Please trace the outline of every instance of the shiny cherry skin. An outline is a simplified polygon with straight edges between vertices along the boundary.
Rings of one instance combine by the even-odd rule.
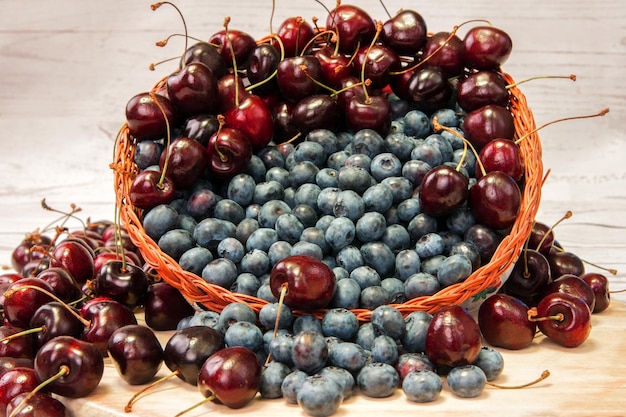
[[[261,368],[256,354],[250,349],[239,346],[223,348],[211,355],[203,364],[198,374],[197,386],[203,396],[208,397],[215,396],[215,401],[233,409],[238,409],[247,405],[255,398],[261,384]]]
[[[558,277],[562,275],[569,274],[579,276],[583,275],[585,272],[585,266],[583,261],[575,253],[568,251],[553,250],[546,256],[550,265],[552,277]]]
[[[212,72],[215,78],[218,79],[226,74],[226,65],[218,49],[213,45],[207,42],[197,42],[187,49],[181,61],[181,67],[197,62],[206,65]]]
[[[251,52],[246,65],[246,75],[251,85],[259,85],[252,90],[253,93],[259,95],[271,93],[277,89],[277,81],[274,75],[281,57],[279,50],[271,44],[267,43],[263,43],[256,46]]]
[[[512,49],[512,39],[507,33],[500,29],[492,26],[477,26],[470,29],[465,36],[463,40],[463,57],[464,61],[469,68],[480,69],[498,69],[510,56]]]
[[[398,53],[406,55],[416,55],[426,43],[428,33],[425,19],[418,12],[408,9],[399,11],[395,16],[390,18],[383,24],[381,36],[384,43]]]
[[[193,62],[185,66],[167,77],[166,84],[169,99],[177,110],[181,117],[187,117],[199,114],[214,112],[219,108],[217,78],[211,69],[202,63],[198,62]]]
[[[556,292],[548,295],[541,299],[537,306],[537,317],[549,317],[563,315],[563,319],[558,319],[542,320],[537,322],[538,329],[551,340],[565,347],[575,347],[581,345],[588,337],[591,331],[591,313],[586,303],[581,299],[570,294]]]
[[[468,112],[489,104],[494,104],[505,107],[509,104],[509,93],[507,88],[507,84],[500,72],[489,70],[484,70],[471,73],[457,84],[456,89],[456,96],[458,104],[466,111]]]
[[[340,93],[336,95],[337,104],[339,109],[345,114],[348,108],[348,106],[353,97],[358,97],[360,101],[364,102],[366,99],[365,88],[360,82],[360,78],[350,75],[341,79],[339,87]]]
[[[51,257],[50,267],[62,267],[66,269],[78,284],[82,284],[93,277],[94,273],[94,256],[93,252],[75,240],[66,239],[56,244]]]
[[[53,300],[51,296],[43,292],[31,287],[38,287],[50,293],[54,293],[53,288],[46,282],[38,278],[28,277],[15,282],[8,287],[4,294],[4,318],[6,322],[15,327],[28,328],[32,317],[37,309],[41,306]]]
[[[224,127],[211,137],[207,145],[206,150],[209,162],[208,169],[212,175],[218,178],[230,178],[244,171],[252,156],[253,150],[250,142],[244,133],[234,128]]]
[[[35,334],[37,345],[41,346],[51,339],[58,336],[69,336],[79,338],[82,336],[85,326],[80,320],[69,311],[69,307],[56,301],[52,301],[38,308],[31,319],[29,328],[33,329],[41,327],[41,331]]]
[[[272,108],[272,115],[274,122],[274,139],[277,143],[281,143],[290,139],[299,133],[292,123],[292,116],[294,103],[285,101],[281,101]]]
[[[221,104],[220,109],[220,113],[223,113],[233,108],[249,94],[245,89],[243,78],[232,74],[227,74],[218,80],[218,88],[219,100]]]
[[[209,357],[216,352],[224,348],[224,338],[222,333],[208,326],[190,326],[176,331],[168,340],[164,348],[164,362],[170,371],[175,372],[178,378],[191,385],[197,386],[198,381],[198,375],[202,366]]]
[[[538,301],[537,294],[545,288],[552,280],[549,264],[545,256],[539,252],[532,249],[524,249],[522,253],[516,262],[507,280],[502,287],[503,292],[520,299],[530,306],[535,306]]]
[[[5,413],[8,405],[12,399],[20,394],[31,392],[38,386],[40,382],[34,369],[25,367],[17,367],[19,368],[12,369],[0,375],[0,413]]]
[[[384,45],[375,44],[377,45],[366,45],[360,48],[356,53],[354,58],[353,75],[370,80],[372,88],[379,89],[388,85],[391,77],[390,73],[396,72],[401,69],[401,64],[399,55],[392,49]]]
[[[267,145],[273,138],[274,128],[274,123],[272,118],[272,114],[260,97],[256,95],[249,94],[242,100],[224,114],[225,126],[238,130],[247,138],[254,150],[260,149]]]
[[[283,59],[278,65],[277,70],[277,78],[279,89],[284,98],[293,103],[297,102],[306,97],[317,93],[320,87],[314,80],[320,81],[322,78],[322,68],[320,63],[316,57],[312,55],[306,55],[287,58]]]
[[[481,305],[478,312],[478,323],[482,334],[487,343],[495,347],[501,347],[507,349],[516,350],[524,348],[531,344],[534,338],[536,331],[536,323],[528,320],[528,313],[529,307],[523,302],[517,298],[507,294],[497,293],[485,300]]]
[[[168,152],[162,152],[159,164],[161,170],[166,169],[167,177],[173,181],[175,187],[180,190],[188,188],[196,182],[203,174],[208,165],[208,160],[205,149],[200,142],[190,138],[179,137],[170,144]],[[165,163],[169,151],[169,157],[166,168]]]
[[[219,130],[219,123],[217,118],[215,115],[207,114],[202,115],[197,115],[189,118],[181,125],[181,137],[186,137],[194,139],[201,143],[204,146],[206,146],[211,136]]]
[[[489,142],[494,139],[513,139],[515,132],[515,128],[512,115],[507,108],[493,104],[489,104],[467,113],[463,123],[463,131],[467,139],[479,150]]]
[[[377,96],[361,97],[357,95],[351,99],[345,111],[345,118],[350,129],[355,132],[364,129],[371,129],[377,132],[383,137],[387,135],[391,126],[391,107],[388,100],[382,96]]]
[[[238,66],[244,65],[250,53],[256,45],[255,39],[249,34],[247,32],[235,29],[228,29],[228,36],[226,36],[226,30],[219,31],[210,36],[208,42],[217,47],[218,51],[222,57],[226,66],[232,69],[233,63],[233,55],[231,49],[234,53],[234,57]]]
[[[445,73],[448,77],[457,76],[463,73],[464,68],[463,53],[463,41],[457,36],[453,34],[451,38],[449,32],[437,32],[428,38],[423,51],[423,59],[428,58],[428,65],[436,67]]]
[[[357,6],[345,4],[341,4],[329,12],[326,21],[326,28],[337,32],[338,36],[339,48],[343,53],[352,54],[359,47],[370,43],[376,33],[376,24],[369,14],[364,10]]]
[[[485,225],[479,223],[474,225],[467,229],[464,235],[464,240],[475,245],[480,255],[482,265],[487,264],[490,260],[501,242],[501,235],[497,233],[491,228]]]
[[[147,276],[143,269],[139,266],[126,263],[121,260],[112,260],[103,265],[95,276],[93,283],[94,294],[99,297],[108,297],[126,306],[131,309],[133,309],[143,304],[149,284]]]
[[[36,335],[32,334],[24,334],[20,336],[0,343],[0,358],[5,358],[28,359],[32,360],[35,356],[37,350]],[[29,328],[30,327],[18,327],[10,325],[0,326],[0,339],[1,339],[20,333]]]
[[[539,222],[535,222],[532,227],[528,239],[528,247],[537,250],[547,256],[550,252],[552,248],[555,238],[554,233],[549,226],[544,223]]]
[[[35,358],[34,368],[40,380],[45,380],[57,374],[64,365],[70,369],[68,373],[52,382],[47,386],[51,392],[69,398],[78,398],[87,396],[94,391],[101,381],[104,370],[104,360],[98,348],[92,343],[69,336],[58,336],[45,343],[39,350]]]
[[[445,165],[441,165],[433,168],[425,175],[420,186],[419,197],[420,204],[423,212],[434,217],[440,217],[449,214],[466,202],[468,190],[469,181],[467,177],[452,167]]]
[[[316,50],[314,54],[321,66],[322,83],[334,88],[340,86],[343,79],[349,76],[353,73],[353,62],[347,55],[335,50],[334,46],[326,45]]]
[[[498,138],[490,141],[484,145],[479,154],[479,158],[482,163],[483,167],[486,172],[496,171],[500,171],[510,176],[516,181],[520,181],[524,174],[524,165],[519,146],[513,140]],[[478,180],[482,175],[482,170],[477,165],[475,175]]]
[[[298,131],[304,134],[316,129],[325,129],[335,131],[339,125],[339,112],[337,102],[328,95],[322,94],[317,94],[305,98],[294,105],[293,109],[291,122]]]
[[[42,412],[41,417],[71,417],[69,411],[63,403],[48,393],[40,391],[31,396],[27,393],[19,394],[10,401],[7,407],[7,414],[16,417],[32,417],[35,411],[39,417]],[[17,410],[15,409],[21,407]]]
[[[288,306],[295,309],[312,310],[326,307],[335,294],[336,286],[334,274],[326,264],[317,259],[307,255],[293,255],[285,258],[275,264],[270,273],[270,287],[274,296],[278,298],[285,287],[284,303]]]
[[[407,91],[406,96],[408,101],[424,111],[429,112],[445,106],[452,96],[453,90],[445,74],[435,67],[418,68],[408,80],[406,86]]]
[[[153,330],[160,331],[175,330],[179,322],[184,318],[193,315],[195,311],[193,307],[182,294],[176,288],[164,281],[151,283],[147,290],[144,303],[144,313],[146,324]]]
[[[141,209],[150,209],[161,204],[166,204],[172,201],[175,195],[175,186],[173,182],[167,175],[162,176],[161,172],[153,170],[144,170],[134,178],[129,191],[129,199],[134,206]]]
[[[582,299],[587,305],[592,313],[595,307],[595,294],[593,290],[586,281],[585,281],[578,276],[571,274],[566,274],[558,277],[545,287],[543,289],[543,296],[554,292],[567,293]]]
[[[82,340],[92,343],[100,352],[102,357],[106,357],[107,353],[106,347],[108,340],[113,332],[119,328],[131,324],[137,324],[137,320],[132,310],[124,305],[111,299],[100,298],[96,298],[87,302],[81,309],[81,316],[91,323],[83,331]]]
[[[451,367],[473,363],[477,358],[482,346],[481,334],[478,324],[466,309],[458,305],[450,305],[441,308],[435,312],[427,330],[425,353],[436,367]]]
[[[169,99],[162,95],[148,92],[143,92],[132,97],[128,102],[125,110],[128,127],[131,135],[138,140],[151,140],[165,137],[167,133],[167,124],[169,123],[171,129],[177,124],[177,117],[174,107]]]
[[[521,200],[521,192],[516,182],[509,176],[499,171],[492,171],[482,177],[470,188],[468,199],[469,206],[477,222],[496,230],[505,230],[511,227],[514,223],[520,210]]]
[[[594,293],[595,297],[595,304],[592,313],[599,313],[607,309],[610,304],[611,298],[609,287],[609,281],[606,275],[596,272],[587,272],[579,277],[588,284]]]
[[[51,239],[49,236],[36,234],[32,234],[24,239],[16,246],[12,252],[11,261],[11,265],[16,272],[20,273],[28,262],[41,259],[44,257],[44,253],[33,249],[36,245],[48,250],[51,243]]]
[[[285,19],[280,25],[276,31],[275,35],[279,37],[283,45],[285,57],[292,57],[303,53],[305,47],[314,36],[315,32],[311,24],[300,17],[296,16],[292,16]],[[278,50],[280,49],[277,39],[272,39],[271,45]]]
[[[21,367],[33,368],[33,359],[29,358],[20,358],[0,356],[0,375],[9,370]]]
[[[52,288],[55,295],[65,302],[69,303],[77,300],[83,296],[81,288],[73,277],[65,268],[57,267],[51,267],[37,274],[37,278],[41,279],[49,284]]]
[[[120,328],[112,333],[107,343],[107,352],[121,378],[130,385],[141,385],[150,382],[155,376],[162,366],[164,356],[164,352],[161,344],[159,340],[151,329],[145,326],[139,325],[128,325]]]

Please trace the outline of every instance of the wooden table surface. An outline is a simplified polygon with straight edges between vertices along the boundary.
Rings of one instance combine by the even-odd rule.
[[[45,197],[49,204],[63,210],[73,203],[83,208],[83,217],[112,219],[114,213],[111,163],[115,133],[124,121],[124,106],[130,97],[149,88],[160,77],[175,68],[170,62],[151,72],[148,64],[182,53],[183,39],[175,38],[163,49],[153,43],[184,29],[173,7],[150,11],[150,1],[136,1],[0,0],[0,226],[0,264],[8,264],[11,251],[26,232],[45,225],[57,216],[40,209],[39,201]],[[425,17],[429,31],[450,31],[454,25],[472,19],[486,19],[511,34],[515,48],[504,69],[518,80],[539,75],[577,75],[577,81],[537,80],[522,87],[538,125],[563,117],[595,113],[608,106],[607,117],[554,124],[541,132],[545,168],[550,170],[537,220],[551,224],[571,209],[575,216],[558,226],[556,234],[562,245],[588,260],[620,271],[610,278],[612,290],[626,289],[626,127],[626,84],[623,79],[626,62],[626,3],[621,0],[559,0],[545,1],[447,0],[412,3],[402,0],[386,0],[389,11],[414,7]],[[518,381],[549,366],[555,378],[532,389],[512,393],[489,390],[485,398],[459,403],[448,396],[444,401],[425,407],[429,410],[474,410],[465,414],[502,415],[500,406],[509,404],[506,415],[573,415],[572,409],[588,415],[625,415],[624,340],[620,333],[626,322],[626,292],[612,296],[618,301],[607,315],[598,316],[591,342],[581,349],[562,351],[541,344],[528,353],[510,354],[508,381]],[[179,0],[178,4],[185,16],[191,35],[204,38],[221,29],[225,16],[231,16],[231,28],[240,28],[259,38],[270,31],[271,0],[243,0],[228,2]],[[326,12],[313,0],[276,1],[274,28],[287,16],[324,17]],[[407,410],[404,400],[389,402],[360,401],[346,405],[345,414],[375,410]],[[385,20],[384,10],[377,0],[354,1],[378,19]],[[98,392],[103,398],[122,381],[111,380]],[[273,414],[299,413],[291,408],[271,408]],[[111,415],[103,405],[101,416]],[[258,413],[263,414],[264,404],[258,405]]]

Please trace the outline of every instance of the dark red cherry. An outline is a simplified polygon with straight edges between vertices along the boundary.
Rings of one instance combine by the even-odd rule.
[[[284,57],[292,57],[303,53],[305,47],[313,37],[315,33],[313,27],[305,20],[298,16],[294,16],[284,20],[278,28],[275,34],[280,38],[284,49]],[[280,49],[277,40],[272,39],[272,44],[275,49]]]
[[[609,287],[609,279],[603,274],[595,272],[587,272],[579,277],[590,286],[595,295],[595,304],[592,313],[599,313],[607,309],[610,304],[611,298]]]
[[[218,92],[221,105],[220,112],[223,113],[233,108],[245,98],[249,94],[245,89],[243,78],[232,74],[227,74],[218,80]]]
[[[213,45],[207,42],[198,42],[187,49],[181,63],[181,67],[196,62],[202,63],[208,67],[213,73],[213,74],[217,80],[226,74],[226,65],[218,49]]]
[[[357,96],[362,101],[366,100],[365,89],[366,87],[362,84],[359,78],[354,76],[347,76],[341,80],[339,87],[338,87],[341,91],[336,97],[338,108],[345,114],[349,104],[353,97]]]
[[[546,256],[550,253],[554,242],[554,233],[549,226],[544,223],[539,222],[535,222],[532,227],[528,239],[528,246],[529,248],[537,250]]]
[[[4,294],[4,318],[11,326],[25,328],[29,327],[31,318],[39,307],[53,300],[49,293],[53,293],[53,288],[46,282],[38,278],[28,277],[15,282],[8,287]],[[46,291],[42,293],[39,289]]]
[[[509,176],[499,171],[493,171],[483,176],[470,188],[468,200],[469,206],[477,222],[496,230],[505,230],[511,227],[514,223],[520,210],[521,200],[521,192],[516,182]]]
[[[28,393],[36,389],[40,382],[34,369],[25,367],[17,367],[19,368],[12,369],[0,375],[0,413],[10,416],[9,414],[5,414],[8,406],[12,399],[17,396],[24,393]]]
[[[478,322],[482,335],[489,344],[495,347],[501,347],[506,349],[517,350],[527,347],[533,341],[536,331],[536,326],[535,322],[528,320],[528,313],[529,307],[519,299],[510,295],[499,293],[486,299],[481,305],[478,312]]]
[[[181,127],[181,132],[179,136],[194,139],[201,143],[204,147],[207,145],[210,138],[219,128],[219,123],[216,116],[206,114],[208,115],[198,115],[188,118]]]
[[[224,347],[224,341],[223,334],[213,328],[206,326],[191,326],[176,331],[168,340],[164,348],[164,361],[169,370],[176,373],[176,376],[185,382],[191,385],[197,385],[198,381],[198,375],[203,364],[210,356]]]
[[[177,289],[165,281],[151,283],[147,291],[144,304],[144,317],[147,325],[154,330],[160,331],[175,330],[179,322],[184,318],[191,316],[195,313],[195,309]]]
[[[442,107],[449,101],[452,96],[453,90],[445,74],[436,67],[425,67],[416,70],[409,79],[406,85],[406,96],[408,101],[423,110],[428,112]]]
[[[353,75],[370,80],[372,89],[379,89],[388,85],[391,77],[390,73],[398,71],[401,67],[401,63],[399,55],[389,47],[377,44],[375,45],[365,45],[358,50],[354,57]]]
[[[530,305],[536,304],[531,301],[536,297],[534,296],[552,281],[549,263],[545,256],[539,252],[532,249],[525,249],[517,260],[512,271],[503,286],[502,291],[508,294],[521,299]]]
[[[41,279],[49,284],[52,288],[55,295],[65,302],[69,303],[77,300],[82,297],[81,287],[67,270],[67,269],[59,267],[52,267],[40,272],[37,276],[37,278]]]
[[[485,144],[479,153],[479,158],[485,171],[487,172],[496,171],[500,171],[512,177],[515,181],[519,181],[524,176],[524,165],[523,160],[519,146],[513,140],[497,138],[490,141]],[[482,176],[482,170],[477,165],[475,174],[477,179]]]
[[[164,151],[161,156],[159,163],[161,170],[166,169],[168,178],[172,180],[176,189],[185,189],[193,185],[204,172],[208,165],[208,159],[205,149],[200,142],[190,138],[180,137],[173,141],[169,147],[169,158],[168,152]],[[165,165],[167,159],[167,168]]]
[[[272,118],[272,114],[260,97],[256,95],[249,94],[232,108],[224,113],[225,126],[238,130],[246,137],[254,150],[260,149],[267,145],[273,138],[274,123]]]
[[[41,346],[49,340],[57,336],[71,336],[77,338],[81,338],[85,325],[69,310],[72,308],[56,301],[52,301],[43,305],[36,310],[30,322],[30,329],[42,327],[42,330],[36,333],[37,345]]]
[[[247,137],[240,131],[235,128],[224,127],[216,133],[210,139],[206,149],[209,161],[208,168],[211,174],[219,178],[230,178],[244,171],[252,155],[252,147]]]
[[[383,25],[381,36],[384,43],[395,51],[400,54],[413,55],[418,53],[425,44],[427,39],[427,26],[424,18],[414,10],[406,9],[399,12],[394,16],[388,19]]]
[[[198,62],[193,62],[167,77],[166,84],[169,99],[182,117],[187,117],[199,114],[215,112],[219,107],[219,102],[217,78],[211,70],[205,64]]]
[[[38,348],[35,335],[31,333],[25,333],[18,337],[13,338],[0,343],[0,358],[32,359],[34,358]],[[20,327],[9,325],[2,325],[0,328],[0,340],[22,332],[30,327]]]
[[[595,293],[587,282],[576,275],[570,274],[560,275],[545,287],[543,289],[543,294],[546,295],[555,292],[565,293],[570,294],[583,300],[592,312],[595,307]]]
[[[425,345],[425,352],[436,367],[451,367],[473,363],[478,356],[482,345],[481,334],[478,324],[466,309],[458,305],[450,305],[441,308],[435,312],[428,327]]]
[[[128,102],[126,106],[126,118],[130,134],[138,140],[160,139],[167,135],[167,123],[169,123],[171,130],[176,124],[177,120],[174,108],[170,100],[162,95],[145,92],[133,96]]]
[[[82,340],[94,344],[104,358],[107,354],[106,346],[108,340],[113,332],[119,328],[131,324],[137,324],[137,319],[132,310],[126,306],[118,302],[111,299],[95,298],[86,303],[81,309],[81,316],[89,322],[82,335]]]
[[[159,370],[163,362],[164,352],[160,342],[153,331],[148,327],[136,324],[124,326],[118,329],[112,333],[107,343],[107,352],[121,378],[129,384],[134,385],[138,385],[145,384],[151,381]]]
[[[103,265],[95,275],[93,282],[94,294],[99,297],[108,297],[132,309],[142,305],[149,285],[147,275],[141,267],[136,265],[126,263],[120,260],[112,260]]]
[[[333,131],[336,130],[339,124],[339,111],[336,101],[328,95],[318,94],[304,98],[293,106],[291,122],[296,129],[303,134],[305,134],[315,129],[325,129]]]
[[[20,273],[26,264],[31,261],[40,259],[44,257],[44,253],[33,249],[33,247],[38,246],[48,250],[51,243],[51,238],[48,236],[36,233],[26,236],[13,250],[11,258],[11,265],[16,272]]]
[[[144,170],[136,176],[131,185],[129,192],[129,199],[134,206],[141,209],[149,209],[161,204],[167,204],[173,200],[175,192],[175,187],[173,181],[166,176],[162,176],[161,172],[152,170]]]
[[[575,347],[581,345],[588,337],[591,331],[591,314],[587,304],[581,299],[575,296],[565,293],[554,292],[541,299],[536,308],[537,312],[536,317],[541,318],[552,318],[547,320],[541,320],[537,322],[538,329],[551,340],[565,347]]]
[[[277,89],[277,81],[275,76],[275,72],[280,61],[280,52],[272,45],[267,43],[263,43],[256,46],[251,52],[246,65],[246,75],[251,85],[258,85],[251,91],[258,95],[270,93]]]
[[[441,165],[433,168],[425,175],[420,186],[419,197],[420,204],[423,212],[431,216],[437,217],[444,216],[451,213],[465,202],[467,198],[469,181],[467,177],[452,167],[445,165]]]
[[[354,96],[350,101],[345,111],[345,118],[350,129],[355,132],[364,129],[371,129],[377,132],[382,136],[386,136],[389,131],[391,124],[391,107],[388,100],[382,96],[370,96],[368,97]]]
[[[339,49],[345,53],[352,54],[358,47],[366,45],[370,43],[375,35],[376,31],[376,25],[374,21],[366,11],[354,5],[340,4],[328,14],[326,21],[326,29],[337,31],[339,45]]]
[[[461,74],[464,68],[463,53],[463,42],[458,36],[454,35],[450,36],[450,32],[438,32],[428,38],[423,51],[423,59],[427,59],[427,65],[437,67],[448,76],[456,76]]]
[[[504,107],[496,105],[486,105],[470,112],[466,116],[463,123],[463,131],[467,139],[471,142],[478,151],[490,141],[497,138],[508,139],[513,139],[515,132],[513,117],[508,109]]]
[[[291,123],[294,104],[286,101],[281,101],[280,103],[276,104],[272,110],[272,116],[274,120],[274,137],[276,142],[278,143],[289,140],[299,133],[298,131]]]
[[[210,44],[215,45],[223,59],[226,66],[232,68],[233,62],[233,55],[230,50],[234,51],[234,56],[238,66],[242,66],[246,61],[250,53],[256,45],[255,39],[249,34],[243,31],[234,29],[228,29],[228,39],[226,35],[226,30],[222,30],[213,34],[208,41]]]
[[[65,239],[56,245],[52,253],[50,267],[63,267],[73,277],[76,282],[80,285],[93,278],[94,274],[94,255],[92,251],[77,241],[70,239]]]
[[[270,275],[270,285],[272,293],[279,299],[283,287],[286,291],[284,299],[285,304],[293,308],[309,310],[326,307],[334,295],[336,287],[334,274],[326,264],[313,257],[305,255],[293,255],[285,258],[274,265]]]
[[[319,82],[322,78],[322,68],[320,63],[315,56],[308,55],[286,58],[280,62],[277,69],[277,79],[280,91],[285,99],[295,103],[308,96],[315,94],[319,91],[319,86],[314,80]]]
[[[510,36],[502,30],[492,26],[477,26],[468,31],[463,40],[463,57],[464,61],[469,68],[480,69],[497,69],[507,60],[511,53],[512,49],[512,41]]]
[[[14,397],[9,403],[7,407],[7,415],[15,417],[33,417],[33,411],[45,410],[45,415],[42,417],[70,417],[70,412],[62,402],[48,393],[43,391],[39,391],[32,395],[28,392],[25,392]]]
[[[569,274],[579,276],[583,275],[585,272],[585,266],[583,261],[575,253],[568,251],[561,251],[553,250],[546,256],[550,264],[551,272],[553,277],[558,277],[562,275]]]
[[[314,55],[320,63],[322,71],[321,73],[322,77],[321,81],[325,84],[331,87],[340,87],[342,80],[349,76],[353,73],[353,61],[346,55],[340,52],[336,51],[334,47],[330,45],[326,45],[315,51]]]
[[[509,104],[509,93],[507,88],[507,84],[500,72],[489,70],[484,70],[471,73],[457,84],[457,102],[464,110],[468,112],[489,104],[494,104],[505,107]]]

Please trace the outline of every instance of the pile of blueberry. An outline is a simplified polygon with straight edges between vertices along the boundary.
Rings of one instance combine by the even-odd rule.
[[[165,78],[152,92],[139,93],[129,101],[126,110],[129,137],[135,142],[134,162],[141,169],[130,186],[129,201],[142,212],[144,232],[183,268],[224,289],[276,302],[268,283],[273,265],[289,256],[304,255],[320,260],[333,269],[337,282],[336,293],[328,307],[370,309],[437,293],[440,289],[461,282],[489,260],[518,215],[524,170],[509,109],[509,92],[499,67],[511,53],[511,40],[505,32],[492,26],[473,26],[462,40],[454,31],[428,35],[423,17],[407,9],[382,24],[357,7],[343,4],[328,13],[325,29],[314,27],[301,18],[287,19],[272,36],[256,43],[248,33],[227,27],[186,50],[178,70]]]

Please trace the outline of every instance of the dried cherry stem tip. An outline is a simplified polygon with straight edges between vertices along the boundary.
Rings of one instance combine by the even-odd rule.
[[[528,309],[528,320],[532,322],[548,321],[550,320],[559,321],[559,322],[563,321],[565,317],[563,313],[558,313],[554,315],[548,316],[538,317],[538,313],[537,309],[535,307]]]
[[[544,370],[540,376],[536,379],[530,382],[524,384],[513,386],[505,386],[501,385],[491,382],[487,382],[487,384],[496,388],[503,389],[519,389],[526,388],[526,387],[534,385],[544,380],[550,376],[550,371],[548,370]]]

